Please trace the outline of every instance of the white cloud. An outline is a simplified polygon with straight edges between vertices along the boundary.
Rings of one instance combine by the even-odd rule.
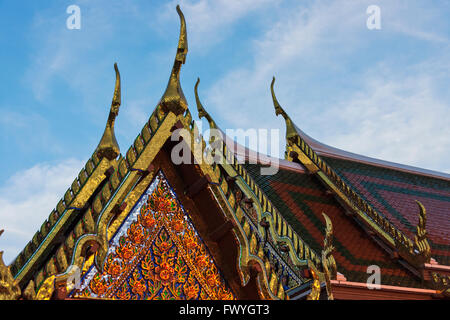
[[[114,78],[108,73],[98,73],[98,69],[111,71],[116,53],[112,50],[104,50],[123,38],[117,38],[117,33],[121,26],[117,21],[123,15],[137,17],[136,6],[130,1],[113,2],[105,0],[93,1],[79,0],[78,4],[81,9],[81,28],[77,30],[69,30],[66,26],[66,20],[69,16],[63,6],[59,12],[53,7],[47,10],[43,9],[36,12],[30,27],[29,37],[32,50],[28,68],[23,80],[30,86],[36,101],[45,102],[48,97],[54,95],[55,84],[67,86],[87,101],[91,101],[99,94],[98,90],[99,84],[105,79]],[[97,113],[91,108],[84,108],[90,112]]]
[[[435,96],[433,84],[435,80],[428,74],[417,74],[399,79],[392,73],[378,69],[365,79],[365,86],[363,90],[355,93],[320,115],[323,122],[333,124],[324,130],[322,141],[339,148],[368,156],[426,168],[444,171],[449,169],[447,164],[450,150],[450,106]]]
[[[16,173],[3,183],[0,187],[0,229],[6,230],[0,238],[0,250],[4,250],[4,259],[7,264],[21,251],[47,218],[79,172],[85,163],[82,161],[74,159],[67,159],[55,165],[51,165],[47,163],[38,164],[30,168]]]
[[[442,3],[438,5],[430,5],[430,1],[417,1],[414,3],[408,0],[387,1],[385,0],[379,3],[381,10],[381,18],[383,27],[387,32],[392,31],[410,37],[429,42],[434,42],[440,44],[449,43],[449,38],[442,33],[446,30],[446,16],[449,16],[445,9],[450,5]]]

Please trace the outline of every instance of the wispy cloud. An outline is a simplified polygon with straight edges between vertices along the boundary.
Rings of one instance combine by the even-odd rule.
[[[52,135],[48,120],[41,115],[35,112],[26,113],[22,112],[10,111],[14,108],[0,108],[0,142],[6,141],[14,145],[14,147],[18,149],[16,151],[28,156],[37,150],[42,153],[47,152],[54,154],[61,154],[63,148],[58,138]],[[7,152],[7,149],[1,152]]]
[[[114,34],[114,16],[118,13],[113,10],[115,6],[110,6],[106,11],[102,5],[90,5],[86,3],[82,5],[81,16],[81,30],[70,30],[66,28],[66,20],[69,16],[65,11],[60,10],[58,15],[50,17],[47,9],[37,12],[31,25],[30,39],[33,50],[33,57],[30,57],[30,64],[24,80],[31,84],[32,91],[36,99],[41,102],[45,100],[54,88],[55,83],[63,83],[79,92],[86,94],[92,90],[90,83],[100,80],[94,77],[90,78],[86,77],[85,68],[89,69],[92,62],[104,64],[106,60],[99,57],[92,61],[91,51],[96,52],[101,44],[106,45],[112,38]]]
[[[362,13],[353,6],[336,4],[332,5],[319,4],[306,8],[299,5],[294,9],[286,10],[280,19],[258,39],[254,41],[253,61],[249,64],[229,71],[225,76],[217,81],[209,92],[207,98],[224,117],[231,122],[238,121],[237,126],[248,127],[254,124],[254,111],[257,106],[268,106],[271,113],[268,86],[273,75],[283,75],[278,78],[283,84],[277,92],[283,94],[289,92],[293,102],[298,99],[298,92],[296,88],[299,82],[304,83],[301,78],[306,77],[305,67],[309,70],[308,63],[313,64],[319,68],[323,68],[332,55],[325,47],[333,46],[333,54],[347,50],[340,40],[360,29],[355,27]],[[239,109],[240,117],[229,118],[234,114],[227,111],[229,107]],[[267,113],[261,113],[261,117],[267,118]],[[318,64],[319,55],[321,59],[321,65]],[[330,30],[334,30],[332,38]]]
[[[429,74],[417,74],[399,79],[398,76],[389,71],[379,68],[373,71],[366,77],[363,89],[343,100],[320,115],[321,121],[332,125],[317,133],[328,144],[364,155],[416,166],[449,172],[448,161],[450,154],[450,109],[448,102],[440,100],[436,95],[434,88],[435,79]]]
[[[430,5],[429,1],[420,0],[413,3],[407,0],[392,1],[384,0],[378,2],[381,9],[383,28],[390,32],[396,33],[427,42],[442,44],[449,44],[449,39],[445,32],[448,27],[448,22],[444,17],[448,16],[450,8],[450,3],[444,1],[438,6]]]
[[[416,26],[412,25],[407,25],[403,24],[393,23],[392,26],[395,31],[403,34],[406,35],[426,41],[434,42],[438,43],[449,44],[450,42],[448,38],[444,36],[434,32],[430,32],[418,29]]]
[[[84,162],[74,159],[68,159],[53,165],[46,163],[38,164],[30,168],[17,173],[0,185],[0,228],[5,230],[4,234],[0,237],[0,247],[4,252],[5,263],[9,263],[24,247],[48,217],[51,211],[62,197],[64,193],[71,184],[84,164]]]

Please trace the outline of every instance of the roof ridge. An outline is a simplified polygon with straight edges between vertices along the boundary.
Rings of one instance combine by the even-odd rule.
[[[66,192],[61,200],[57,204],[55,209],[50,213],[49,218],[45,220],[40,229],[34,235],[32,239],[17,256],[10,265],[14,277],[19,277],[19,282],[23,281],[21,273],[30,260],[38,251],[51,233],[53,229],[67,213],[82,209],[81,207],[85,206],[86,202],[93,193],[98,185],[98,181],[93,181],[91,178],[93,174],[105,158],[107,162],[105,166],[108,167],[117,162],[116,158],[121,152],[114,133],[114,123],[119,111],[121,103],[121,88],[120,75],[116,62],[114,66],[116,78],[114,92],[109,114],[103,135],[98,145],[80,172]],[[88,196],[83,198],[80,203],[73,203],[85,186],[88,186],[87,190]],[[48,244],[54,243],[55,239],[52,238]]]
[[[379,159],[354,153],[330,146],[315,139],[310,136],[296,126],[294,125],[299,135],[320,155],[340,159],[353,161],[367,164],[401,171],[413,174],[417,174],[445,180],[450,180],[450,174],[433,170],[398,163],[386,160]]]
[[[100,165],[101,161],[97,156],[95,152],[88,160],[80,172],[57,205],[50,214],[49,218],[45,220],[40,229],[35,234],[32,239],[17,256],[10,265],[11,267],[11,271],[16,279],[19,276],[23,269],[52,232],[53,228],[58,224],[60,220],[67,212],[76,210],[82,208],[74,207],[74,202],[85,186],[89,184],[94,173]],[[21,277],[18,281],[21,282]]]

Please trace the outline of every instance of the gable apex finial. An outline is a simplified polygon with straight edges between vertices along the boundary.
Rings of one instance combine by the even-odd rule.
[[[176,56],[169,80],[166,90],[159,103],[165,113],[171,111],[176,114],[182,114],[187,109],[188,105],[180,84],[180,75],[181,65],[185,63],[188,50],[187,34],[185,18],[178,4],[176,9],[180,19],[180,33]]]
[[[101,140],[95,151],[100,159],[105,157],[109,160],[115,159],[120,153],[120,149],[115,136],[114,129],[115,118],[117,117],[121,103],[121,84],[120,75],[116,62],[114,66],[116,76],[115,87],[113,97],[107,122],[106,127]]]

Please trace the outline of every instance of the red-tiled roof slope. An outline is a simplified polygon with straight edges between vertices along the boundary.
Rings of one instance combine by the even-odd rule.
[[[420,201],[426,209],[427,215],[426,228],[428,232],[428,237],[432,250],[432,257],[441,264],[450,265],[450,181],[444,178],[432,177],[417,173],[407,172],[361,162],[327,157],[322,157],[341,177],[348,184],[365,200],[369,202],[375,209],[386,217],[411,239],[414,239],[414,235],[418,221],[419,208],[414,200]]]
[[[325,187],[313,176],[280,168],[277,174],[269,176],[260,176],[260,166],[247,164],[246,168],[255,181],[263,190],[277,209],[300,236],[317,253],[321,253],[325,232],[325,222],[322,215],[323,211],[329,216],[333,224],[334,234],[333,244],[336,248],[333,254],[337,264],[338,271],[346,276],[348,281],[361,282],[365,283],[370,275],[366,272],[369,265],[378,265],[381,269],[381,284],[409,287],[422,287],[421,281],[400,265],[389,258],[388,254],[369,238],[351,218],[346,216],[343,209],[332,196],[327,195]]]

